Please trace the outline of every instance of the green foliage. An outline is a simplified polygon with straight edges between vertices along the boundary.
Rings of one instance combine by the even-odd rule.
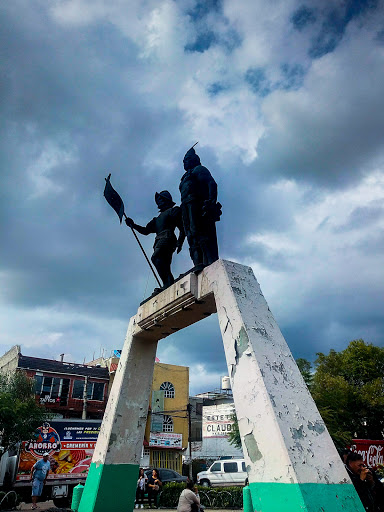
[[[371,439],[382,439],[384,432],[384,349],[365,342],[361,339],[352,341],[346,349],[340,352],[331,349],[328,355],[317,353],[316,369],[311,386],[311,392],[330,433],[339,449],[344,447],[353,437]]]
[[[0,375],[0,436],[1,442],[0,455],[4,452],[13,447],[20,441],[30,439],[33,435],[37,427],[49,416],[45,408],[36,403],[34,388],[34,381],[28,377],[24,372],[18,371],[12,374]]]
[[[229,508],[233,509],[238,508],[242,508],[242,500],[243,486],[230,487],[208,488],[198,485],[198,490],[201,503],[204,507],[211,508],[221,508],[219,509]],[[177,507],[180,494],[185,488],[185,484],[181,483],[169,483],[164,485],[160,497],[160,506],[166,508],[173,508]]]
[[[228,437],[229,443],[237,448],[241,449],[242,448],[240,435],[238,423],[236,414],[234,414],[230,417],[233,421],[232,427],[230,433],[229,431]]]
[[[308,388],[310,389],[312,384],[313,379],[312,368],[312,364],[307,360],[303,358],[297,358],[296,361],[298,367]]]

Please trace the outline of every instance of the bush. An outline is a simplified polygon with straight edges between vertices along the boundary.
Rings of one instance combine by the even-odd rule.
[[[198,486],[201,504],[205,507],[210,508],[221,508],[219,509],[229,508],[233,509],[238,508],[242,508],[243,504],[243,487],[239,486],[214,488],[207,488],[202,486]],[[160,496],[159,505],[166,508],[177,508],[179,497],[181,493],[185,488],[185,484],[181,483],[170,483],[164,485]]]

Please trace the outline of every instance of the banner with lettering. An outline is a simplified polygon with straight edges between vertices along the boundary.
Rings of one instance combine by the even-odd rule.
[[[352,441],[350,448],[354,452],[361,454],[366,465],[371,468],[376,469],[379,464],[382,465],[384,464],[384,440],[374,440],[356,439]]]
[[[48,452],[51,469],[47,479],[68,478],[77,478],[87,475],[96,443],[98,434],[100,430],[101,421],[59,421],[53,420],[49,422],[45,422],[37,429],[35,437],[29,441],[23,441],[20,455],[17,476],[17,481],[29,480],[32,467],[37,461],[42,458],[44,453]]]
[[[202,433],[202,438],[219,437],[227,437],[232,428],[233,422],[233,415],[235,411],[233,402],[230,404],[221,404],[209,406],[203,406]]]

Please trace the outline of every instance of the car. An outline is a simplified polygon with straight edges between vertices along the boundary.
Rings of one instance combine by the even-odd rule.
[[[160,480],[163,484],[171,482],[179,482],[177,483],[187,482],[188,478],[185,476],[180,475],[179,473],[171,469],[165,468],[158,468],[158,469]],[[148,478],[152,475],[152,469],[148,469],[144,471],[146,472],[145,473]]]
[[[247,484],[248,478],[246,470],[245,459],[234,459],[226,460],[221,459],[216,461],[205,471],[199,472],[197,475],[197,484],[207,487],[232,486],[243,486]]]

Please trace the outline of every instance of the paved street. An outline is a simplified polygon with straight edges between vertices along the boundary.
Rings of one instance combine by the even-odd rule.
[[[53,505],[53,501],[49,501],[38,504],[39,508],[38,510],[43,511],[47,511],[51,509],[53,511],[51,512],[56,511],[56,512],[64,510],[65,509],[58,509]],[[22,511],[31,510],[31,503],[27,504],[25,503],[21,503],[21,505],[16,509]],[[240,512],[239,508],[235,510],[227,509],[223,510],[215,509],[207,509],[207,508],[204,510],[215,510],[215,512]],[[162,512],[175,512],[176,509],[158,509]]]

